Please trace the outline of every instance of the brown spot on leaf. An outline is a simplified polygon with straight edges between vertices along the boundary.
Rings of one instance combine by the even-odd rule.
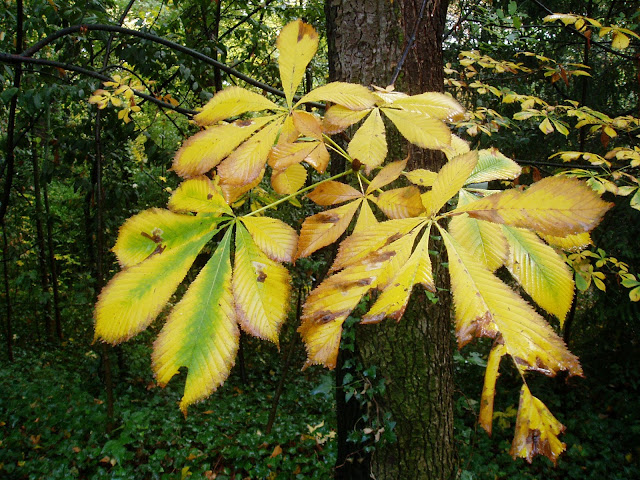
[[[264,271],[259,271],[259,273],[257,277],[257,281],[263,284],[267,277],[266,273],[262,272]]]
[[[318,213],[318,218],[321,223],[336,223],[340,220],[340,216],[334,213],[328,213],[324,212],[319,214]]]
[[[159,244],[163,242],[162,234],[163,232],[160,228],[156,228],[153,230],[151,235],[145,232],[141,232],[142,236],[151,240],[155,243]]]
[[[246,120],[238,120],[236,123],[237,126],[242,127],[247,127],[253,124],[253,121],[249,119],[244,119]]]
[[[394,234],[387,239],[384,246],[386,246],[392,243],[401,238],[404,235],[397,233],[395,234]]]
[[[207,200],[211,200],[213,198],[213,194],[209,193],[208,195],[207,193]]]

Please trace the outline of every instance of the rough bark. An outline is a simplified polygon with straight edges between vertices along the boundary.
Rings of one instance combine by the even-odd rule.
[[[377,365],[378,371],[387,381],[387,393],[375,399],[381,415],[389,411],[396,426],[397,443],[376,446],[367,475],[378,480],[389,479],[447,479],[455,477],[455,459],[453,443],[453,419],[452,340],[450,314],[451,302],[447,292],[439,292],[437,304],[432,304],[418,287],[401,322],[385,321],[378,325],[358,327],[357,346],[365,365]],[[417,93],[443,90],[442,37],[448,1],[426,0],[422,17],[416,31],[416,22],[423,4],[423,0],[406,0],[391,2],[387,0],[365,1],[326,0],[330,79],[385,86],[391,82],[394,70],[400,61],[407,42],[416,32],[415,43],[408,51],[397,86],[399,90]],[[445,160],[440,154],[411,149],[411,168],[439,169]],[[447,288],[446,275],[439,256],[432,258],[438,286]],[[338,412],[339,423],[345,421],[345,415]],[[337,469],[337,478],[352,478],[340,474]],[[338,424],[338,436],[344,427]],[[339,452],[338,467],[342,467]],[[338,401],[338,408],[346,407]]]

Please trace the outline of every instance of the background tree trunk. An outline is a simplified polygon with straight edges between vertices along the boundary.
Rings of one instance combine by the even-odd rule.
[[[375,399],[380,418],[390,412],[398,440],[393,444],[377,445],[371,461],[371,479],[447,479],[455,477],[455,455],[453,443],[453,404],[452,341],[450,311],[451,303],[448,291],[439,291],[437,304],[432,303],[421,288],[416,288],[404,317],[400,322],[384,321],[376,326],[362,326],[357,329],[357,346],[364,364],[378,366],[378,375],[386,379],[387,391]],[[405,0],[391,3],[387,0],[365,1],[327,0],[326,5],[330,79],[385,86],[391,82],[406,45],[415,34],[415,43],[409,48],[397,86],[402,90],[414,94],[426,91],[443,91],[442,37],[448,1]],[[438,170],[446,160],[440,153],[410,148],[411,158],[410,167]],[[440,256],[432,257],[437,286],[447,287],[445,271]],[[353,411],[348,416],[339,411],[338,439],[352,428],[355,424],[344,425],[345,420],[353,420]],[[337,478],[368,478],[360,476],[339,475],[340,469],[347,468],[339,451]],[[338,401],[338,408],[345,408],[345,403]],[[401,149],[390,147],[391,152]]]

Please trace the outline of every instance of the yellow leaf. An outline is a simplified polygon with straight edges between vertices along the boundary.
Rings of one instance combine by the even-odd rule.
[[[180,408],[185,415],[188,406],[207,397],[225,381],[234,362],[239,343],[239,335],[234,312],[231,285],[230,243],[231,229],[229,229],[216,251],[177,305],[172,311],[154,345],[152,364],[158,383],[164,387],[183,365],[188,369],[184,394],[180,403]]]
[[[245,185],[250,183],[258,177],[263,169],[270,151],[277,137],[281,122],[276,121],[265,127],[245,142],[228,156],[217,168],[218,175],[223,179],[224,183],[240,186]]]
[[[456,240],[463,247],[475,258],[480,260],[489,270],[493,272],[503,265],[507,259],[508,251],[507,242],[500,225],[478,220],[471,218],[466,215],[461,215],[452,218],[449,225],[449,231]],[[472,202],[476,197],[463,190],[460,193],[459,206]]]
[[[317,140],[322,140],[322,125],[320,119],[311,113],[303,111],[294,111],[292,114],[294,126],[295,126],[302,136],[313,138]]]
[[[319,142],[298,142],[294,143],[279,143],[271,148],[268,157],[268,165],[277,170],[283,170],[290,166],[302,162],[317,146]]]
[[[366,116],[369,112],[369,110],[352,110],[341,105],[333,105],[326,110],[323,120],[323,132],[330,134],[335,134],[343,131],[350,126],[356,123]]]
[[[452,134],[451,137],[451,144],[441,149],[445,154],[448,160],[450,160],[455,157],[466,153],[470,151],[469,143],[457,136]]]
[[[316,88],[304,96],[298,103],[298,105],[307,102],[316,102],[321,101],[333,103],[351,110],[366,110],[372,108],[375,104],[375,98],[369,90],[362,85],[342,82],[334,82]]]
[[[465,184],[479,183],[497,180],[508,180],[517,178],[521,172],[521,167],[515,162],[504,155],[498,149],[492,148],[478,151],[478,162]]]
[[[298,330],[304,340],[308,357],[306,366],[313,364],[322,364],[331,369],[335,368],[342,331],[342,325],[349,314],[357,305],[364,294],[371,288],[371,284],[375,279],[365,266],[354,266],[329,277],[313,290],[306,300],[303,309],[302,322]]]
[[[378,225],[378,222],[370,206],[368,201],[362,201],[362,206],[355,225],[353,230],[353,234],[372,229],[376,229]]]
[[[425,115],[407,111],[387,108],[381,108],[384,113],[395,125],[400,133],[410,142],[422,148],[435,149],[441,150],[451,144],[451,133],[449,129],[442,121]]]
[[[95,338],[114,344],[127,340],[146,328],[160,312],[184,278],[198,253],[215,232],[216,223],[210,219],[203,219],[207,227],[190,233],[192,237],[171,249],[160,251],[143,261],[116,274],[100,293],[95,310]]]
[[[612,47],[623,50],[629,46],[630,42],[630,38],[626,35],[616,30],[613,34],[612,43]]]
[[[255,112],[265,110],[281,110],[282,108],[265,97],[258,94],[237,86],[232,86],[220,91],[203,107],[202,111],[193,118],[199,125],[212,125],[222,120],[240,115],[247,112]]]
[[[362,200],[360,199],[337,208],[328,210],[306,218],[301,229],[297,252],[295,256],[296,259],[306,257],[315,251],[336,241],[345,231],[349,225]]]
[[[324,143],[325,142],[318,142],[316,146],[309,154],[304,160],[308,164],[314,168],[318,173],[324,173],[328,164],[330,160],[330,155]]]
[[[347,150],[352,159],[360,161],[366,168],[367,174],[374,168],[383,163],[387,153],[387,145],[384,125],[378,109],[374,109],[354,135],[348,146]]]
[[[428,187],[432,186],[434,182],[437,177],[437,173],[429,170],[423,169],[415,169],[404,174],[407,179],[412,183],[416,185],[424,187]]]
[[[186,212],[227,214],[232,215],[232,211],[225,201],[219,188],[215,187],[209,178],[205,176],[202,176],[184,181],[173,193],[168,203],[168,208],[173,211],[178,212]]]
[[[270,258],[275,261],[282,262],[291,262],[297,246],[298,237],[294,229],[280,220],[273,218],[267,217],[247,216],[240,219],[251,235],[254,241],[261,250]]]
[[[555,465],[558,457],[565,449],[565,444],[558,439],[558,435],[566,429],[550,412],[542,402],[531,394],[527,386],[522,385],[518,415],[516,420],[515,435],[510,452],[513,457],[525,458],[530,464],[535,455],[542,454],[551,460]]]
[[[350,236],[341,243],[334,262],[329,271],[333,272],[351,265],[355,265],[363,261],[363,259],[377,251],[381,253],[385,246],[388,246],[409,233],[415,228],[425,224],[425,218],[408,218],[406,219],[391,220],[378,223],[374,230],[366,230]],[[395,251],[390,251],[390,255],[397,255]]]
[[[500,343],[494,345],[490,353],[485,372],[483,389],[481,397],[480,412],[478,422],[490,436],[492,432],[492,425],[494,406],[495,388],[501,358],[506,354],[506,348]]]
[[[265,168],[262,168],[257,178],[251,182],[245,185],[235,185],[226,183],[221,179],[219,184],[222,191],[223,196],[228,204],[232,204],[238,200],[243,194],[251,190],[255,187],[261,182],[265,172]]]
[[[546,118],[539,124],[538,128],[546,135],[552,133],[553,133],[554,129],[549,119],[550,118]]]
[[[565,237],[559,237],[548,235],[540,235],[550,245],[561,249],[565,251],[573,252],[582,250],[593,243],[589,233],[585,232],[579,234],[569,235]]]
[[[574,285],[571,272],[566,264],[554,249],[545,244],[536,234],[528,230],[503,225],[503,230],[509,246],[509,254],[506,266],[515,278],[534,301],[548,312],[558,317],[562,326],[573,301]]]
[[[290,23],[283,28],[278,37],[276,42],[276,46],[279,52],[279,57],[278,61],[281,80],[287,103],[290,108],[293,104],[293,98],[304,76],[306,67],[316,53],[318,42],[318,35],[312,26],[300,20],[297,20]]]
[[[238,322],[245,331],[256,337],[272,341],[277,345],[280,328],[285,320],[289,304],[290,282],[289,274],[286,268],[270,259],[257,247],[249,233],[241,223],[237,225],[234,271],[232,284]]]
[[[424,212],[424,207],[423,207],[419,189],[414,186],[410,186],[388,190],[383,192],[374,200],[378,207],[391,219],[397,219],[417,216]]]
[[[154,208],[142,212],[128,219],[120,228],[118,238],[113,250],[122,268],[133,266],[143,261],[151,255],[167,252],[198,236],[203,235],[210,231],[220,219],[209,216],[201,216],[181,215],[162,209]]]
[[[520,368],[537,371],[551,376],[561,370],[568,370],[571,375],[582,375],[582,369],[576,357],[568,351],[562,340],[533,308],[466,251],[447,231],[440,228],[448,254],[450,275],[456,315],[456,334],[461,347],[475,337],[487,336],[494,338],[500,333],[504,346]]]
[[[598,224],[604,214],[612,205],[604,201],[582,182],[576,179],[564,177],[547,177],[523,191],[512,189],[485,197],[461,208],[457,208],[454,212],[466,212],[474,218],[530,229],[545,234],[562,237],[591,230]]]
[[[173,170],[182,177],[198,176],[210,170],[238,147],[243,142],[259,129],[277,117],[270,116],[257,118],[250,120],[243,120],[228,124],[212,127],[198,133],[189,138],[176,153],[173,163]]]
[[[435,293],[435,287],[432,274],[432,268],[428,250],[430,228],[427,228],[415,249],[407,261],[402,264],[399,270],[393,277],[366,315],[362,319],[361,323],[376,323],[387,317],[400,320],[408,304],[412,289],[415,284],[419,283],[429,290]]]
[[[367,188],[366,194],[368,194],[387,185],[397,179],[402,173],[407,163],[408,159],[399,161],[391,162],[380,170],[380,171],[373,179]]]
[[[422,94],[399,98],[395,100],[392,105],[407,111],[415,112],[442,120],[462,114],[464,111],[463,107],[454,99],[450,96],[436,92],[427,92]]]
[[[318,205],[326,206],[333,205],[349,201],[355,200],[362,197],[362,193],[349,185],[340,182],[332,181],[326,181],[317,186],[314,190],[306,196]]]
[[[440,210],[452,197],[458,193],[477,164],[478,159],[478,155],[477,151],[470,151],[468,153],[455,157],[445,164],[439,172],[433,184],[432,189],[428,197],[428,203],[424,203],[427,211],[426,216],[437,214]]]
[[[299,164],[292,164],[284,170],[274,170],[271,177],[271,184],[276,193],[285,195],[292,194],[298,191],[301,187],[305,185],[307,174],[305,167]]]

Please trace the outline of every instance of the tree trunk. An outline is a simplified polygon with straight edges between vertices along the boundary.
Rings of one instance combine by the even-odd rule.
[[[3,218],[0,222],[0,226],[2,227],[3,245],[3,275],[5,295],[6,321],[5,325],[6,329],[6,346],[8,359],[12,362],[14,361],[13,347],[12,309],[11,300],[11,293],[9,281],[8,266],[8,241],[6,233],[6,227]]]
[[[369,479],[449,479],[455,477],[455,454],[453,444],[453,407],[452,338],[450,313],[451,303],[448,291],[439,291],[437,303],[433,304],[422,289],[417,287],[401,322],[383,321],[380,325],[358,327],[356,343],[365,366],[376,365],[378,374],[387,381],[386,393],[375,398],[379,418],[389,412],[395,425],[396,442],[376,445],[371,461]],[[415,43],[408,50],[401,71],[398,89],[412,94],[443,90],[442,37],[448,1],[405,0],[393,2],[387,0],[365,1],[326,0],[330,79],[385,87],[394,80],[394,71],[402,61],[403,51],[415,34]],[[410,167],[438,170],[444,162],[443,156],[437,152],[425,152],[410,147],[411,159]],[[439,287],[447,288],[446,275],[439,255],[432,258],[436,282]],[[337,478],[351,478],[338,473],[342,466],[339,452]],[[338,436],[344,430],[354,426],[338,424]],[[345,416],[338,412],[339,424]]]

